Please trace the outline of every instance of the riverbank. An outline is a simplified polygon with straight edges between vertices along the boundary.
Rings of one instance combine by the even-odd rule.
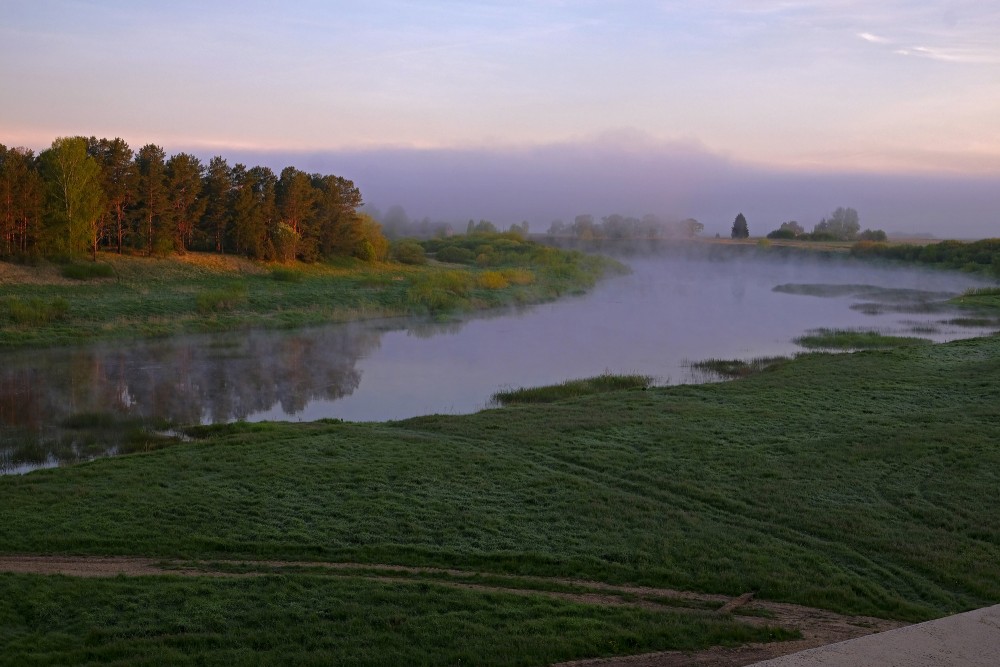
[[[0,552],[7,554],[80,554],[175,558],[351,562],[449,568],[487,576],[561,577],[735,596],[751,591],[762,600],[795,603],[848,614],[917,621],[991,604],[1000,598],[1000,501],[994,492],[1000,480],[1000,336],[843,355],[807,355],[735,382],[620,391],[457,416],[430,416],[390,423],[232,424],[192,429],[195,441],[151,452],[0,479],[0,502],[6,509],[0,532]],[[177,657],[233,655],[224,629],[260,597],[275,628],[299,624],[306,590],[352,598],[327,610],[342,622],[374,628],[371,643],[392,645],[420,595],[437,600],[413,632],[426,639],[475,606],[485,628],[510,622],[525,644],[546,645],[548,633],[575,634],[578,621],[555,622],[585,611],[555,611],[530,597],[498,603],[484,594],[458,600],[432,580],[375,584],[285,572],[246,583],[174,583],[144,579],[63,591],[30,575],[5,575],[4,619],[38,618],[51,600],[70,617],[98,596],[100,613],[91,630],[58,626],[66,651],[87,645],[139,647],[146,640],[113,640],[116,600],[135,599],[149,618],[144,636],[177,636]],[[668,642],[585,615],[603,628],[599,643],[617,653],[670,648]],[[496,648],[472,642],[464,656],[469,663],[543,664],[556,658],[513,646],[496,658]],[[159,609],[190,594],[193,586],[207,603],[189,623]],[[306,626],[321,633],[330,621],[310,614]],[[392,623],[382,615],[387,600],[399,619]],[[607,654],[589,645],[568,655]],[[283,647],[287,641],[269,632],[267,641]],[[327,659],[349,644],[330,644]],[[193,635],[218,638],[206,644]]]
[[[286,329],[326,323],[407,315],[441,318],[457,313],[541,302],[588,289],[605,273],[625,270],[623,266],[604,258],[546,247],[504,235],[481,235],[469,238],[461,237],[437,244],[473,244],[475,261],[465,264],[430,261],[425,264],[371,263],[349,258],[310,264],[299,263],[275,264],[205,253],[193,253],[167,258],[130,257],[100,252],[97,265],[102,271],[74,271],[77,265],[40,264],[33,267],[0,262],[0,349],[70,345],[117,338],[153,337],[257,328]],[[82,274],[85,279],[67,277]]]

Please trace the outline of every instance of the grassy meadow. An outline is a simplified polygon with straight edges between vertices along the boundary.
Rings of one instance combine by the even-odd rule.
[[[588,289],[603,274],[625,269],[611,260],[541,246],[507,234],[434,239],[429,261],[419,264],[396,262],[365,262],[347,257],[318,263],[271,264],[215,254],[193,253],[167,258],[135,257],[101,253],[97,264],[22,266],[0,262],[0,349],[74,344],[97,339],[158,336],[249,328],[291,328],[331,322],[405,315],[446,317],[453,313],[539,302]],[[469,261],[453,262],[435,261],[436,253],[459,248],[469,254]]]
[[[488,575],[565,577],[735,595],[752,591],[760,598],[914,622],[1000,601],[1000,366],[1000,335],[949,343],[834,355],[807,354],[729,383],[606,391],[599,384],[556,402],[519,405],[462,416],[429,416],[389,423],[234,424],[194,428],[192,443],[0,480],[0,553],[116,554],[167,558],[326,561],[447,567]],[[660,613],[603,609],[484,592],[444,590],[434,578],[389,585],[291,572],[242,580],[152,578],[83,581],[22,575],[0,576],[0,615],[5,655],[25,656],[29,646],[49,646],[37,665],[86,658],[124,662],[151,643],[168,659],[240,660],[254,627],[262,627],[261,647],[312,660],[343,652],[345,664],[438,663],[544,664],[554,659],[671,647]],[[729,641],[752,630],[714,626],[725,617],[679,635],[704,644]],[[341,640],[332,619],[365,627]],[[368,645],[390,647],[376,658],[351,652]],[[427,654],[392,652],[402,644]],[[312,597],[350,602],[316,605]],[[300,626],[325,638],[302,637]],[[143,620],[122,620],[131,609]],[[667,618],[668,627],[692,621]]]

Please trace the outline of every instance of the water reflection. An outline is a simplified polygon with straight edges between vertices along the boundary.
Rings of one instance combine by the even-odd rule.
[[[815,328],[863,328],[898,334],[916,331],[938,340],[983,332],[957,330],[964,326],[996,327],[995,319],[944,318],[933,301],[977,283],[970,276],[899,269],[876,269],[858,264],[695,260],[631,258],[633,274],[604,282],[589,294],[514,312],[492,313],[445,324],[401,320],[334,325],[296,331],[248,332],[98,345],[71,349],[19,351],[0,355],[0,473],[86,459],[99,454],[155,448],[170,440],[154,433],[167,422],[179,425],[265,419],[313,419],[384,420],[438,412],[470,412],[484,407],[496,390],[554,383],[609,372],[649,374],[662,383],[713,380],[690,369],[689,361],[795,355],[800,350],[791,339]]]

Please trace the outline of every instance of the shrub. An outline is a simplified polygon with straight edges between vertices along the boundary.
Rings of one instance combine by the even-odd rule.
[[[535,276],[532,271],[525,269],[506,269],[501,272],[504,277],[510,284],[517,285],[529,285],[535,282]]]
[[[392,257],[397,261],[404,264],[417,265],[426,264],[427,258],[423,246],[412,240],[402,240],[392,245],[391,250]]]
[[[496,271],[486,271],[478,275],[477,280],[478,286],[485,289],[503,289],[509,287],[509,282],[502,272]]]
[[[472,250],[455,246],[447,246],[438,251],[436,257],[439,261],[448,263],[471,264],[475,261],[476,255]]]
[[[795,239],[796,235],[794,231],[785,227],[784,229],[777,229],[770,232],[765,236],[769,239]]]

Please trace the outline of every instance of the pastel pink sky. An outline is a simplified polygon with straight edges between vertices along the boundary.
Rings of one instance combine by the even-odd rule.
[[[201,154],[350,152],[384,156],[396,150],[472,151],[486,161],[553,147],[597,146],[624,154],[666,155],[678,148],[756,169],[828,173],[923,174],[1000,178],[1000,3],[973,0],[727,0],[651,1],[561,0],[297,1],[6,0],[0,25],[0,143],[43,150],[57,135],[123,136],[134,147],[153,142],[172,152],[191,149]]]

